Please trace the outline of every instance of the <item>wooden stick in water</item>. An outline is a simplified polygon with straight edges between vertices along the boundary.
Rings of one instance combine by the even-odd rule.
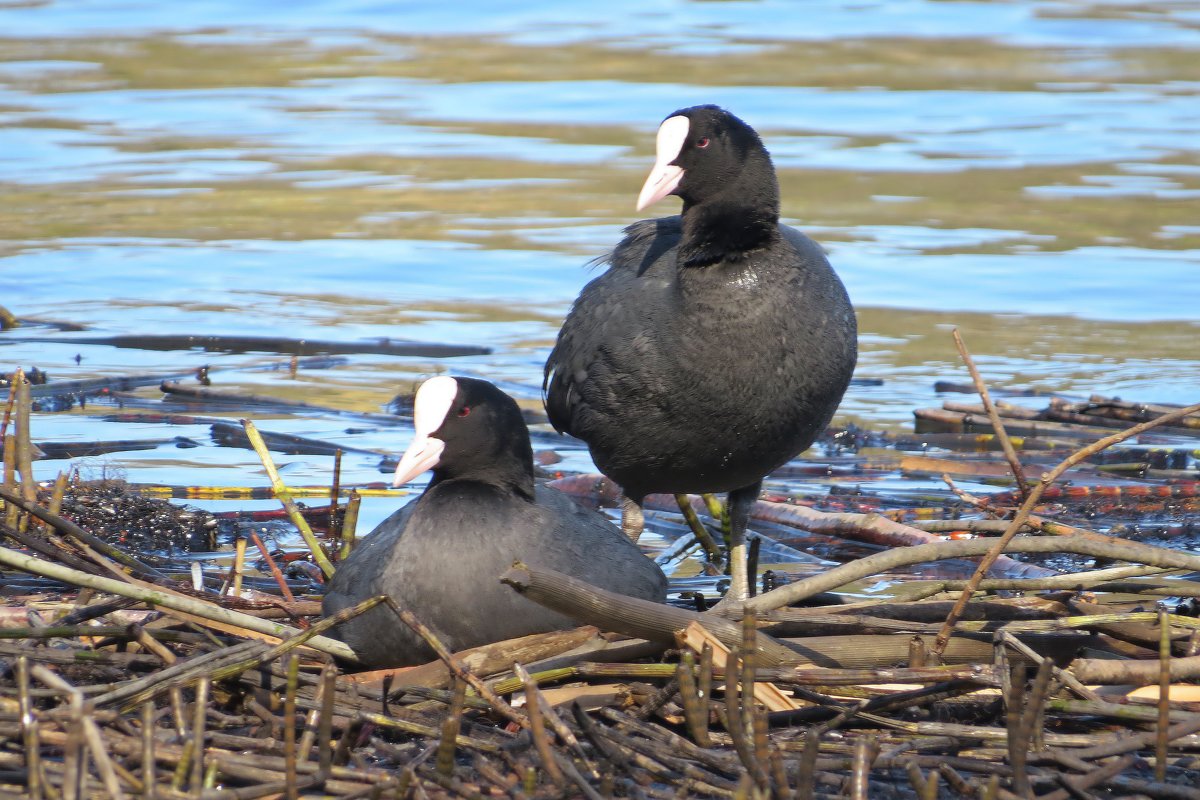
[[[17,487],[16,476],[17,472],[16,439],[12,434],[4,434],[3,439],[3,491],[13,496],[17,496],[16,491]],[[0,499],[5,499],[3,506],[5,510],[4,522],[11,528],[16,529],[19,521],[19,507],[0,495]]]
[[[22,370],[18,369],[13,381],[17,398],[16,402],[15,431],[17,454],[17,467],[21,477],[21,490],[23,498],[29,502],[35,502],[37,495],[36,481],[32,470],[31,411],[31,399],[29,389],[29,383]]]
[[[339,506],[341,471],[342,449],[338,448],[334,454],[333,472],[330,493],[330,516],[329,537],[336,543],[340,542],[341,536],[341,528],[339,522],[341,510]],[[341,550],[339,545],[335,550]]]
[[[0,421],[0,438],[7,436],[7,432],[15,406],[16,398],[15,384],[10,382],[3,418]],[[20,368],[18,368],[17,372],[21,372]]]
[[[784,607],[825,591],[832,590],[851,582],[899,567],[927,561],[985,555],[994,545],[992,539],[948,541],[895,549],[874,554],[783,586],[748,600],[742,606],[747,611],[762,612]],[[1017,553],[1071,553],[1109,558],[1165,568],[1200,569],[1200,556],[1134,542],[1111,543],[1076,537],[1019,537],[1012,540],[1007,551]]]
[[[247,547],[247,540],[245,536],[238,535],[235,544],[235,559],[233,569],[233,573],[232,594],[236,597],[241,597],[245,560],[245,555]]]
[[[268,566],[269,570],[276,581],[286,601],[291,603],[296,601],[282,573],[276,564],[273,558],[263,542],[256,532],[250,531],[250,537],[260,552]]]
[[[16,493],[18,486],[16,479],[19,466],[18,445],[18,435],[7,433],[9,423],[18,406],[19,386],[23,379],[23,370],[19,367],[13,374],[10,384],[3,420],[0,424],[0,441],[3,445],[3,487],[11,492]],[[5,506],[6,511],[5,520],[10,527],[17,528],[20,520],[18,509],[10,504]]]
[[[1001,444],[1002,450],[1013,474],[1019,494],[1023,501],[1028,495],[1029,490],[1025,480],[1021,464],[1011,441],[991,400],[986,384],[983,380],[957,328],[952,333],[958,352],[966,365]]]
[[[335,570],[325,554],[323,548],[292,498],[285,484],[280,477],[266,446],[251,420],[243,419],[242,423],[247,435],[264,466],[270,479],[276,495],[287,511],[291,520],[296,526],[311,551],[314,561],[321,569],[327,580],[332,577]]]
[[[981,560],[967,587],[963,591],[947,618],[935,641],[934,652],[940,656],[944,651],[957,622],[979,583],[986,575],[988,570],[1017,534],[1047,488],[1069,469],[1094,454],[1122,441],[1159,426],[1167,424],[1200,410],[1200,404],[1194,404],[1104,438],[1077,451],[1044,475],[1030,492],[1010,523],[1009,529],[994,543]]]
[[[340,531],[341,539],[341,545],[338,559],[345,559],[350,553],[355,545],[357,524],[362,496],[358,490],[352,490],[342,519]]]

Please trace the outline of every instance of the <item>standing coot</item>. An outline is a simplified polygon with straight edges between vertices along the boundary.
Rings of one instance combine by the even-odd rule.
[[[498,581],[515,560],[565,573],[611,591],[654,601],[665,600],[666,580],[661,570],[601,514],[581,507],[556,490],[535,486],[530,439],[518,405],[487,381],[442,376],[425,381],[416,394],[414,406],[415,436],[395,472],[397,486],[432,468],[433,476],[424,492],[377,526],[337,569],[322,603],[327,616],[375,595],[388,594],[437,632],[447,646],[456,650],[533,633],[573,627],[576,623],[525,598]],[[437,656],[387,608],[377,607],[337,627],[334,632],[352,648],[366,666],[380,667],[422,663]]]
[[[586,285],[566,319],[545,368],[545,406],[555,428],[585,441],[598,468],[624,489],[623,530],[635,540],[642,530],[642,501],[649,492],[728,492],[733,539],[733,600],[745,597],[744,530],[764,476],[807,448],[834,415],[856,364],[856,320],[845,289],[817,244],[795,229],[779,224],[779,190],[772,162],[755,130],[717,106],[703,105],[674,112],[658,128],[656,163],[637,200],[639,210],[673,193],[683,199],[682,215],[634,222],[607,259],[608,271]]]

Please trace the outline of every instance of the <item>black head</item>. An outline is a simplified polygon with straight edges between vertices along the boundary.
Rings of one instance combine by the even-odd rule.
[[[779,191],[773,164],[757,133],[738,117],[714,105],[704,105],[679,110],[667,117],[658,129],[656,163],[637,200],[639,210],[671,194],[683,199],[684,240],[680,248],[684,263],[692,267],[726,259],[741,259],[750,250],[769,245],[778,237]]]
[[[531,445],[526,424],[515,401],[489,382],[472,378],[440,376],[424,382],[416,393],[414,401],[414,438],[397,468],[394,484],[400,485],[429,469],[434,470],[429,488],[442,481],[454,479],[472,480],[504,487],[532,500],[534,487]]]

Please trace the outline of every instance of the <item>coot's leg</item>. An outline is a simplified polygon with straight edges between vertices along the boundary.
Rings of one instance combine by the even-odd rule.
[[[644,527],[644,518],[643,507],[644,497],[634,498],[622,494],[621,505],[622,513],[621,526],[623,533],[635,544],[639,539]]]
[[[752,508],[760,493],[762,481],[758,480],[754,484],[730,492],[728,498],[728,509],[731,529],[729,554],[731,577],[731,585],[723,601],[739,603],[744,602],[749,596],[749,578],[747,571],[745,533]]]
[[[703,548],[710,564],[721,567],[725,564],[722,552],[710,531],[706,527],[692,507],[689,495],[685,494],[674,494],[675,499],[686,522]],[[718,511],[714,516],[719,517],[724,516]],[[705,495],[706,499],[714,497],[711,495]]]

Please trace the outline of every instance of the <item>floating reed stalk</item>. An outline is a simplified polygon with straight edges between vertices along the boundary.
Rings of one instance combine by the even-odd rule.
[[[334,454],[334,459],[330,492],[330,514],[329,537],[335,544],[335,552],[340,551],[341,530],[340,521],[341,511],[339,507],[341,474],[342,451],[339,447]]]
[[[1012,472],[1019,494],[1023,501],[1028,495],[1029,490],[1025,481],[1023,469],[1011,440],[1006,432],[986,386],[957,328],[953,328],[952,335],[957,349],[968,370],[1001,445],[1004,456]]]
[[[990,567],[1005,550],[1016,535],[1043,494],[1063,473],[1089,457],[1113,445],[1156,427],[1174,422],[1200,410],[1200,404],[1194,404],[1124,430],[1081,448],[1047,472],[1028,494],[1010,523],[1007,531],[988,549],[946,620],[935,641],[934,652],[940,656],[944,651],[957,622],[979,583],[986,575]]]
[[[286,485],[280,477],[264,441],[251,420],[243,419],[242,424],[253,447],[262,462],[270,480],[275,493],[308,546],[315,562],[320,568],[327,579],[332,577],[335,569],[326,556],[322,547],[291,495]]]
[[[0,439],[8,434],[8,427],[11,421],[16,401],[16,394],[15,387],[10,380],[3,417],[0,420]],[[16,371],[23,373],[19,367]]]
[[[352,490],[343,515],[341,527],[341,547],[339,553],[339,559],[345,559],[353,549],[356,539],[356,531],[362,495],[358,490]]]
[[[831,591],[854,581],[904,566],[936,560],[982,556],[994,548],[994,539],[946,541],[900,548],[874,554],[796,581],[746,601],[742,606],[746,611],[764,612],[790,605],[826,591]],[[1080,537],[1045,538],[1035,537],[1017,537],[1008,543],[1005,550],[1010,553],[1069,553],[1145,564],[1165,568],[1200,569],[1200,557],[1189,553],[1127,541],[1116,543],[1103,542]]]
[[[236,597],[241,597],[242,591],[242,582],[244,573],[245,557],[247,546],[247,537],[239,535],[235,541],[235,558],[233,568],[232,594]]]
[[[31,426],[30,421],[32,405],[29,383],[22,370],[18,369],[14,375],[12,384],[16,393],[16,402],[15,427],[17,466],[21,476],[21,491],[24,499],[31,503],[36,501],[37,493],[36,480],[33,473],[32,464],[33,460],[32,456],[33,446],[31,438]]]
[[[11,434],[5,434],[3,438],[3,485],[6,492],[15,497],[17,488],[16,477],[16,467],[17,463],[16,450],[16,438]],[[19,522],[19,507],[11,502],[5,502],[4,506],[5,512],[5,524],[10,528],[17,529]],[[15,392],[9,396],[15,396]]]
[[[60,515],[62,505],[65,493],[67,482],[67,474],[63,472],[59,472],[56,478],[47,511],[56,516]]]
[[[261,554],[278,586],[285,600],[291,604],[296,601],[281,571],[263,542],[256,532],[251,531],[250,534],[251,539]]]

